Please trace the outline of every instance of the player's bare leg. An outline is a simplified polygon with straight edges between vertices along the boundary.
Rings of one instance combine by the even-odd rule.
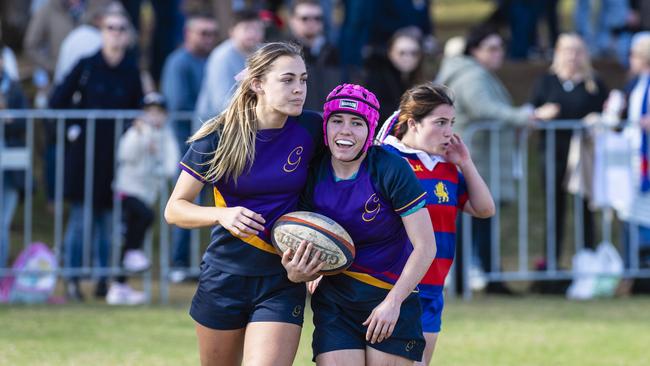
[[[243,366],[291,366],[295,357],[300,339],[301,327],[295,324],[276,322],[250,322],[246,329],[246,335],[244,343]]]
[[[196,323],[196,331],[198,340],[200,360],[202,366],[211,366],[215,365],[228,366],[236,366],[241,364],[244,336],[245,329],[229,330],[217,330],[206,327],[200,324]]]
[[[416,366],[427,366],[430,364],[437,340],[438,334],[440,333],[423,333],[426,340],[426,345],[424,350],[422,362],[415,363]]]
[[[362,366],[366,365],[365,360],[365,350],[361,349],[350,349],[346,350],[342,350],[327,352],[320,354],[316,357],[316,366]]]
[[[414,365],[414,361],[403,357],[383,352],[376,349],[370,347],[366,347],[366,366],[410,366]]]

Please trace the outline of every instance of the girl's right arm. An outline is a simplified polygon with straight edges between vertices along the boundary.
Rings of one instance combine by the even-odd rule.
[[[197,228],[211,226],[219,224],[228,230],[234,235],[240,237],[246,237],[252,235],[256,235],[263,230],[265,221],[262,216],[250,210],[240,206],[234,207],[206,207],[195,204],[194,201],[199,194],[204,184],[199,181],[186,172],[182,171],[165,208],[165,218],[168,223],[185,228]]]

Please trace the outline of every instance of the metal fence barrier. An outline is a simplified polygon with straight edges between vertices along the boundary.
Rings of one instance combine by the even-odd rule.
[[[501,201],[500,172],[507,167],[500,166],[501,137],[505,131],[512,131],[516,128],[501,122],[486,122],[476,123],[468,127],[463,136],[471,151],[476,140],[481,134],[489,140],[489,175],[485,178],[496,203],[496,215],[491,219],[490,242],[491,262],[488,267],[493,269],[485,273],[487,282],[502,281],[535,281],[573,279],[574,273],[569,269],[562,269],[558,267],[556,250],[555,197],[561,192],[555,192],[556,164],[555,155],[556,131],[570,131],[575,134],[604,127],[598,125],[586,127],[583,121],[578,120],[572,121],[564,120],[533,124],[530,128],[516,129],[516,145],[511,147],[516,183],[516,216],[502,217],[503,210],[498,203]],[[543,194],[545,214],[544,229],[546,237],[544,244],[544,251],[546,258],[546,268],[542,270],[533,267],[530,254],[529,231],[530,226],[529,217],[530,192],[529,145],[534,134],[546,131],[546,138],[544,144],[545,155],[537,158],[543,159],[545,167],[544,178],[545,192],[535,192]],[[472,295],[469,270],[472,263],[475,249],[472,243],[471,216],[462,214],[462,252],[463,274],[462,294],[464,299],[470,299]],[[625,278],[641,278],[650,277],[650,268],[639,268],[639,246],[638,223],[630,221],[630,244],[623,256],[627,264],[622,275]],[[580,195],[573,195],[574,218],[573,223],[573,238],[575,253],[584,247],[583,226],[584,222],[583,199]],[[602,215],[601,230],[602,242],[619,243],[619,238],[612,238],[613,209],[609,207],[601,208]],[[507,253],[516,259],[516,265],[507,267],[503,264],[502,248],[506,241],[516,242],[516,253]],[[516,233],[504,239],[502,229],[502,220],[516,220]],[[621,182],[622,186],[632,182]],[[452,285],[455,276],[451,275]]]
[[[91,254],[92,250],[91,224],[93,209],[93,175],[95,169],[101,169],[93,165],[96,124],[101,123],[112,123],[115,131],[113,144],[116,157],[119,140],[129,122],[143,113],[138,110],[0,110],[0,173],[10,170],[21,170],[25,172],[25,189],[23,219],[23,243],[25,247],[32,242],[34,221],[34,162],[40,157],[36,152],[35,130],[38,125],[54,122],[55,138],[53,224],[54,230],[52,235],[53,249],[59,261],[59,269],[55,272],[62,277],[74,276],[85,277],[116,276],[120,275],[141,276],[148,303],[152,298],[152,268],[138,275],[124,271],[119,261],[123,240],[121,230],[121,220],[122,210],[121,201],[117,194],[113,194],[113,201],[109,266],[99,267],[93,265]],[[64,259],[64,177],[66,173],[64,164],[66,131],[66,122],[71,120],[84,120],[86,125],[85,144],[85,165],[83,187],[83,248],[82,265],[78,268],[66,267]],[[169,228],[162,215],[169,193],[169,186],[166,179],[160,179],[159,206],[153,210],[158,214],[160,254],[159,258],[160,280],[160,297],[162,302],[168,301],[169,244]],[[25,121],[25,139],[23,147],[5,147],[5,125],[11,121]],[[198,122],[193,120],[193,113],[169,113],[168,122],[192,124],[195,131]],[[191,243],[191,267],[198,271],[199,245],[198,232],[193,232]],[[145,240],[143,249],[153,264],[155,262],[151,229]],[[4,175],[0,174],[0,214],[3,210]],[[7,261],[7,268],[0,268],[0,277],[17,273],[9,267],[11,262]],[[114,161],[114,170],[117,174],[117,157]]]
[[[25,170],[25,190],[23,220],[23,243],[25,247],[32,242],[34,222],[34,163],[39,158],[36,152],[35,127],[48,121],[55,121],[55,168],[53,231],[53,247],[60,264],[57,274],[61,276],[101,276],[134,275],[125,272],[119,262],[119,254],[123,241],[121,230],[121,200],[113,193],[112,225],[109,267],[98,267],[93,265],[91,256],[92,240],[90,229],[93,209],[93,188],[92,180],[94,169],[99,168],[93,166],[94,137],[97,123],[113,123],[115,134],[113,143],[116,155],[120,136],[130,121],[140,115],[141,111],[109,110],[0,110],[0,170]],[[531,268],[529,237],[530,170],[528,165],[530,137],[537,131],[554,131],[569,130],[576,133],[586,129],[581,121],[557,121],[534,125],[533,129],[517,130],[517,143],[511,150],[518,169],[517,179],[516,216],[504,218],[498,203],[495,217],[491,221],[491,271],[486,273],[487,281],[521,281],[571,279],[572,271],[558,268],[555,250],[555,194],[554,190],[555,170],[555,136],[552,132],[545,141],[546,156],[538,158],[545,160],[546,167],[544,200],[546,209],[544,226],[546,233],[544,253],[547,259],[547,268],[542,271]],[[66,121],[77,119],[86,121],[83,217],[83,249],[82,266],[78,268],[66,267],[63,260],[64,212],[64,194]],[[200,230],[191,230],[190,261],[188,268],[173,268],[170,263],[170,228],[164,220],[163,213],[169,192],[170,182],[161,179],[157,211],[159,227],[158,240],[159,299],[161,303],[168,303],[170,286],[169,275],[172,270],[182,270],[191,276],[199,275],[200,249]],[[471,151],[473,139],[480,134],[488,134],[490,176],[485,177],[496,202],[500,201],[502,194],[499,181],[501,167],[499,158],[500,138],[503,132],[512,128],[502,123],[486,122],[474,124],[465,131],[464,137]],[[462,237],[463,257],[456,259],[463,262],[463,298],[471,299],[468,271],[473,256],[472,235],[469,216],[463,214]],[[638,255],[639,239],[633,227],[624,277],[650,277],[650,269],[640,268]],[[5,148],[5,127],[7,120],[25,120],[25,146]],[[584,247],[582,198],[576,195],[574,199],[574,246],[576,251]],[[505,240],[516,241],[516,253],[506,253],[516,259],[516,266],[508,268],[503,265],[502,247]],[[612,241],[612,209],[606,209],[603,214],[602,239]],[[193,132],[201,122],[192,119],[192,113],[171,113],[168,120],[191,124]],[[152,299],[153,269],[141,274],[148,301]],[[516,220],[516,235],[505,238],[501,228],[503,220]],[[150,232],[145,242],[144,250],[154,264],[154,234]],[[4,174],[0,174],[0,213],[3,209]],[[10,268],[0,268],[0,277],[16,273]]]

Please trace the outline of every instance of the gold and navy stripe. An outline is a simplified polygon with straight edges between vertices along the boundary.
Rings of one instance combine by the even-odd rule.
[[[231,233],[231,234],[239,239],[244,242],[266,252],[277,254],[276,250],[273,246],[257,236],[241,237],[235,235]],[[214,186],[213,191],[215,206],[224,208],[228,207],[224,197],[223,196],[216,186]]]

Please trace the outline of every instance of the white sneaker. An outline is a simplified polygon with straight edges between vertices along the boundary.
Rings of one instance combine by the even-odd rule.
[[[172,270],[169,274],[169,280],[173,283],[178,283],[183,282],[187,277],[187,273],[183,270],[178,269],[176,270]]]
[[[474,291],[482,291],[487,285],[487,277],[484,271],[479,266],[475,265],[471,265],[468,272],[469,284],[470,288]]]
[[[110,286],[108,293],[106,297],[106,300],[109,305],[140,305],[146,303],[146,296],[143,292],[137,291],[133,289],[127,284],[122,284],[117,282],[113,282]]]
[[[142,250],[127,250],[124,257],[123,262],[124,269],[130,272],[141,272],[147,270],[150,266],[150,261]]]

